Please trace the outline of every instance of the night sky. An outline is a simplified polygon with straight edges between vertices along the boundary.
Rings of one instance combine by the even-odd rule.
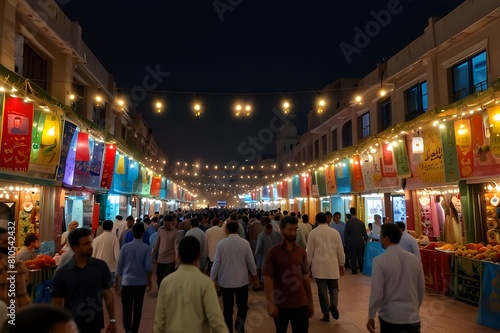
[[[143,113],[159,142],[172,161],[201,162],[224,164],[231,160],[247,163],[249,156],[238,152],[237,146],[250,135],[255,136],[273,117],[273,108],[280,107],[283,92],[287,92],[292,105],[293,120],[302,135],[307,129],[307,112],[313,105],[317,90],[340,77],[363,77],[376,68],[376,63],[392,55],[424,32],[429,16],[444,16],[464,0],[359,0],[355,1],[241,0],[172,1],[158,0],[63,0],[61,7],[71,20],[79,22],[83,29],[83,39],[109,72],[113,73],[118,86],[125,92],[130,93],[134,87],[141,86],[143,79],[148,73],[147,67],[167,73],[159,76],[162,82],[148,93],[147,100],[139,104],[136,110]],[[387,11],[388,7],[395,8],[379,31],[348,62],[339,46],[343,42],[354,46],[355,28],[363,30],[370,21],[375,21],[374,12]],[[232,114],[234,101],[238,95],[253,104],[253,116],[249,119],[235,119]],[[196,91],[203,104],[203,116],[197,119],[193,116],[192,105]],[[162,98],[166,107],[158,117],[153,107],[153,99]],[[274,154],[274,142],[262,151],[266,154]],[[310,93],[291,94],[296,91],[310,91]],[[191,94],[170,93],[166,91],[187,92]]]

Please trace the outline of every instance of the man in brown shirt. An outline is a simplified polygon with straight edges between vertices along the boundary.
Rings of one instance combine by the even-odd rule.
[[[314,315],[314,309],[309,275],[306,251],[296,243],[298,224],[298,218],[291,216],[285,216],[280,222],[280,228],[283,238],[282,242],[276,245],[270,249],[267,257],[263,271],[265,292],[268,303],[268,314],[273,317],[276,329],[276,333],[286,333],[290,321],[293,332],[308,332],[309,324],[309,319]]]
[[[179,234],[177,229],[173,227],[173,215],[166,215],[164,218],[164,225],[158,229],[158,233],[157,240],[153,249],[152,254],[153,262],[157,262],[157,284],[159,289],[162,279],[166,276],[175,271],[175,267],[177,255],[179,239]]]

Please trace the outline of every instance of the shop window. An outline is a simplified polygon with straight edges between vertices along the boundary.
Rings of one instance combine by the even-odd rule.
[[[427,82],[425,81],[410,88],[405,92],[406,102],[406,122],[415,118],[428,110],[427,87]]]
[[[85,98],[84,100],[85,92],[85,87],[82,85],[77,83],[73,83],[73,92],[71,92],[75,95],[75,99],[71,102],[71,106],[79,113],[83,115],[85,115]]]
[[[349,121],[345,123],[342,128],[342,146],[343,148],[347,147],[352,146],[352,123],[353,122]]]
[[[457,101],[471,94],[485,90],[488,86],[487,79],[487,72],[486,51],[483,51],[475,55],[456,65],[451,68],[452,84],[452,95],[450,98],[450,103]]]
[[[381,101],[379,105],[380,131],[382,131],[389,127],[392,123],[391,102],[390,98],[388,98],[382,101]]]
[[[313,160],[313,152],[312,145],[309,145],[308,148],[308,161],[306,162],[312,162]]]
[[[332,137],[332,143],[331,152],[338,150],[338,136],[337,129],[336,129],[334,130],[333,130],[331,135]]]
[[[362,139],[367,137],[370,136],[370,114],[371,113],[367,112],[359,117],[358,118],[359,124],[359,128],[358,132],[359,134],[359,138]]]
[[[306,147],[303,147],[302,150],[302,162],[307,162],[306,159]]]
[[[29,79],[45,91],[47,91],[47,69],[48,65],[47,61],[38,54],[31,47],[25,43],[24,45],[23,64],[23,71],[22,75],[26,78]]]

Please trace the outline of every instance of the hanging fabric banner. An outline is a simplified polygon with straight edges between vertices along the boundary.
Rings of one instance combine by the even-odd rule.
[[[471,132],[471,126],[470,119],[462,119],[454,121],[454,127],[456,142],[456,149],[458,157],[458,165],[461,178],[467,178],[472,176],[473,170],[473,152]]]
[[[382,146],[381,170],[381,171],[383,178],[388,177],[396,177],[397,175],[397,169],[393,151],[395,145],[397,145],[397,142],[393,143],[395,144],[389,143],[384,143]]]
[[[452,123],[446,122],[440,128],[441,137],[441,141],[443,149],[443,155],[444,163],[445,177],[447,182],[455,182],[460,179],[459,164],[457,156],[456,145],[455,132],[454,127]]]
[[[361,154],[360,158],[362,162],[362,173],[363,171],[365,189],[369,191],[374,190],[380,187],[380,183],[382,179],[382,174],[380,169],[380,165],[377,160],[377,154]]]
[[[161,199],[166,199],[167,197],[167,179],[165,177],[161,177],[161,181],[159,197]]]
[[[0,146],[0,170],[2,170],[27,173],[29,166],[32,135],[33,118],[34,108],[33,103],[25,103],[22,99],[9,96],[5,96],[3,105],[2,126]]]
[[[363,179],[363,174],[360,161],[360,156],[355,154],[352,158],[352,162],[351,163],[353,183],[352,190],[354,192],[363,192],[365,189]]]
[[[293,183],[292,178],[289,178],[287,181],[286,187],[287,189],[287,198],[289,199],[293,199],[294,197],[293,187]]]
[[[278,187],[277,189],[278,184],[276,183],[274,183],[272,187],[272,192],[273,200],[276,200],[281,197],[278,194]]]
[[[481,114],[471,117],[471,126],[474,162],[473,167],[473,177],[496,176],[500,173],[500,157],[497,157],[499,153],[497,147],[495,146],[500,145],[500,138],[495,134],[490,132],[488,113],[481,115]]]
[[[66,159],[65,170],[63,177],[63,183],[69,185],[73,185],[75,165],[75,160],[77,140],[79,131],[79,128],[76,128],[73,134],[69,147],[69,151]]]
[[[319,191],[318,174],[319,170],[313,170],[315,171],[311,172],[311,196],[314,197],[319,197]],[[324,169],[320,169],[321,171]]]
[[[90,163],[93,157],[94,147],[94,139],[86,135],[88,145],[89,155],[89,159],[84,161],[85,160],[77,160],[75,156],[75,165],[73,185],[78,186],[91,186],[90,173]],[[80,133],[78,135],[78,140],[81,138]],[[76,156],[78,154],[78,147],[77,148]],[[78,143],[77,141],[77,147]],[[88,133],[83,133],[86,134]]]
[[[123,165],[123,173],[119,173],[118,166],[115,170],[112,180],[111,192],[117,194],[127,195],[132,194],[132,186],[133,182],[128,181],[127,171],[129,167],[129,162],[128,158],[123,158],[124,156],[117,152],[115,160],[115,165],[118,165],[120,160],[122,161]]]
[[[444,164],[443,149],[440,136],[442,136],[438,127],[432,127],[423,131],[422,135],[424,139],[424,152],[421,157],[411,159],[412,178],[407,179],[407,185],[409,189],[422,188],[422,187],[431,186],[443,185],[446,181],[444,169]]]
[[[328,165],[325,169],[325,189],[327,194],[335,194],[337,193],[337,189],[336,172],[335,173],[336,166],[334,165]]]
[[[145,167],[142,167],[141,170],[141,177],[140,177],[142,181],[141,190],[141,195],[144,196],[148,196],[150,195],[152,179],[153,177],[153,173],[152,171],[148,171]]]
[[[87,162],[90,160],[91,152],[92,147],[91,146],[89,142],[89,134],[87,133],[79,132],[78,134],[76,150],[75,161],[82,161]]]
[[[325,170],[326,169],[319,169],[317,173],[317,177],[318,195],[321,196],[326,196],[327,194],[326,189]],[[313,192],[313,197],[314,195],[314,190]]]
[[[274,183],[270,185],[269,186],[269,196],[270,200],[275,200],[273,189],[274,190],[275,183],[274,185]]]
[[[104,160],[103,168],[100,187],[106,189],[110,189],[112,181],[114,171],[116,156],[116,146],[113,144],[106,144]]]
[[[269,186],[266,186],[266,185],[262,187],[261,196],[261,200],[270,200],[270,193]]]
[[[407,152],[407,139],[405,135],[401,142],[397,142],[393,147],[393,152],[396,165],[397,173],[398,178],[407,178],[411,177],[411,172],[410,165]]]
[[[296,198],[301,196],[300,185],[300,179],[299,175],[294,175],[292,178],[292,198]]]
[[[311,177],[309,172],[305,172],[300,175],[300,196],[303,197],[309,197],[310,195],[310,185]]]
[[[129,164],[129,168],[127,177],[128,181],[134,181],[138,178],[139,172],[139,163],[136,161],[130,161]]]
[[[336,171],[336,177],[337,189],[338,193],[351,193],[351,172],[350,163],[349,159],[344,159],[343,161],[338,164],[337,165],[335,169]]]
[[[171,180],[167,179],[167,197],[169,200],[173,200],[173,184]]]
[[[160,176],[153,176],[151,184],[151,187],[150,194],[155,197],[160,197],[161,178]]]
[[[60,162],[61,158],[62,134],[61,130],[62,126],[62,117],[58,116],[47,116],[40,110],[35,110],[34,113],[35,114],[34,118],[30,159],[30,163],[28,175],[36,178],[55,179],[57,168]]]
[[[64,128],[63,133],[62,140],[60,161],[57,172],[56,181],[63,181],[64,179],[66,167],[67,163],[74,164],[74,156],[72,161],[68,161],[68,157],[70,153],[70,147],[74,136],[77,130],[77,126],[65,120],[63,128]]]

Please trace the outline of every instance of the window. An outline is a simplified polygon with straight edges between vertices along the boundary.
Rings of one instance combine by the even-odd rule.
[[[290,144],[289,148],[290,146],[290,150],[293,150],[293,144]]]
[[[306,159],[306,147],[303,147],[302,150],[302,162],[307,162]]]
[[[72,107],[79,113],[85,115],[85,101],[83,97],[84,95],[85,97],[85,87],[82,85],[77,83],[73,83],[73,92],[72,92],[75,96],[75,100],[72,101]]]
[[[26,78],[28,78],[45,91],[47,91],[47,61],[39,55],[28,45],[24,43],[23,68],[22,66],[23,71],[22,75]]]
[[[457,101],[473,93],[485,90],[487,87],[487,74],[486,51],[479,53],[452,67],[451,71],[453,87],[452,95],[450,99],[450,103]]]
[[[325,133],[322,137],[322,156],[325,156],[327,153],[327,136]]]
[[[359,120],[359,138],[362,139],[367,137],[370,136],[370,114],[371,113],[367,112],[366,113],[362,115],[358,118]]]
[[[407,107],[406,121],[411,120],[415,118],[428,110],[427,89],[427,85],[426,81],[418,84],[410,88],[405,92],[406,98],[406,109]]]
[[[389,127],[392,123],[391,104],[390,98],[389,98],[379,103],[380,132],[381,131],[382,131]]]
[[[314,160],[319,159],[319,140],[315,140],[314,145]]]
[[[343,125],[342,130],[342,148],[352,146],[352,123],[353,122],[349,121]]]
[[[100,103],[98,104],[93,104],[92,111],[92,121],[97,125],[103,129],[105,128],[105,105],[104,103]]]
[[[335,129],[334,131],[333,129],[331,136],[332,134],[332,143],[331,152],[338,150],[338,136],[337,129]]]
[[[309,145],[308,148],[308,158],[307,162],[309,163],[313,161],[313,152],[312,145]]]

